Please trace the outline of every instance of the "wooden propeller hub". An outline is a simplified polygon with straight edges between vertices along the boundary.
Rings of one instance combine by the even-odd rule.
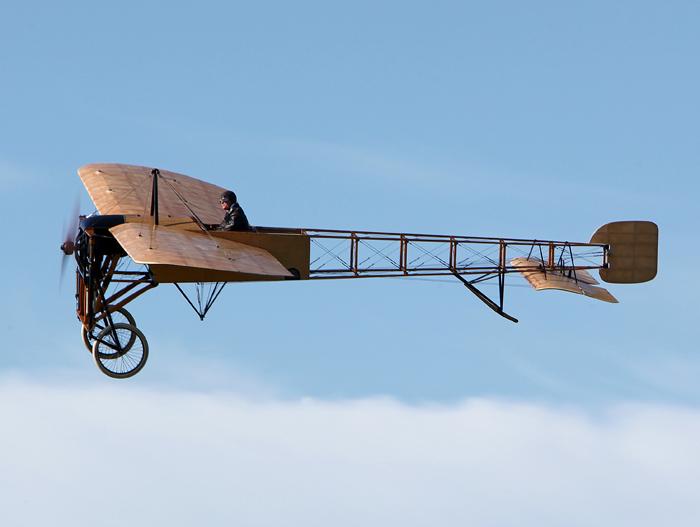
[[[60,247],[64,254],[68,256],[73,254],[75,250],[75,243],[71,241],[65,241]]]

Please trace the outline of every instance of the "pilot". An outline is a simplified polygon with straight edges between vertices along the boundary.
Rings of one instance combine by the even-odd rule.
[[[251,230],[250,224],[241,206],[238,204],[236,194],[232,191],[227,190],[222,193],[219,201],[221,208],[226,211],[224,218],[219,227],[220,230],[231,231],[246,231]]]

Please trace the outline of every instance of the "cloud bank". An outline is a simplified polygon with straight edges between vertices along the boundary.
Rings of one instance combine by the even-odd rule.
[[[133,384],[115,383],[89,387],[62,386],[8,379],[0,381],[0,483],[0,506],[4,525],[131,525],[239,525],[250,526],[464,525],[481,526],[698,525],[700,514],[697,491],[700,486],[700,410],[654,405],[618,405],[594,416],[549,406],[477,399],[450,406],[410,406],[386,399],[327,402],[316,400],[252,400],[226,393],[208,394],[133,388]]]

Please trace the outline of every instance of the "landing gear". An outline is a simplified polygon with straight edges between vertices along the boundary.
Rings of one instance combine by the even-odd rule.
[[[86,326],[82,326],[82,337],[84,345],[89,349],[98,368],[105,374],[113,378],[123,379],[133,376],[143,368],[148,358],[148,344],[144,335],[136,326],[135,318],[124,308],[112,309],[107,313],[106,309],[101,312],[101,318],[88,330]]]
[[[92,354],[95,337],[108,325],[107,318],[105,317],[93,325],[92,329],[87,330],[85,326],[82,326],[82,339],[84,344],[88,351]],[[119,308],[111,312],[111,317],[112,323],[126,323],[132,326],[136,326],[135,320],[131,313],[124,308]],[[133,345],[133,339],[130,344]]]
[[[125,221],[122,216],[92,216],[81,220],[80,229],[72,248],[77,263],[76,284],[77,315],[82,325],[82,342],[91,353],[100,371],[113,378],[128,378],[139,372],[144,366],[148,357],[148,344],[144,335],[136,326],[136,320],[123,306],[157,285],[148,267],[132,268],[126,254],[108,229]]]
[[[99,369],[108,376],[121,379],[133,376],[143,368],[148,358],[148,343],[142,332],[136,326],[126,323],[118,322],[101,330],[94,339],[92,351],[94,361]]]

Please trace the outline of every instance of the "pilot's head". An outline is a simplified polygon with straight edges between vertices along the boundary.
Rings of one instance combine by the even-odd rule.
[[[227,209],[237,202],[236,194],[232,191],[227,190],[221,194],[219,202],[222,209]]]

